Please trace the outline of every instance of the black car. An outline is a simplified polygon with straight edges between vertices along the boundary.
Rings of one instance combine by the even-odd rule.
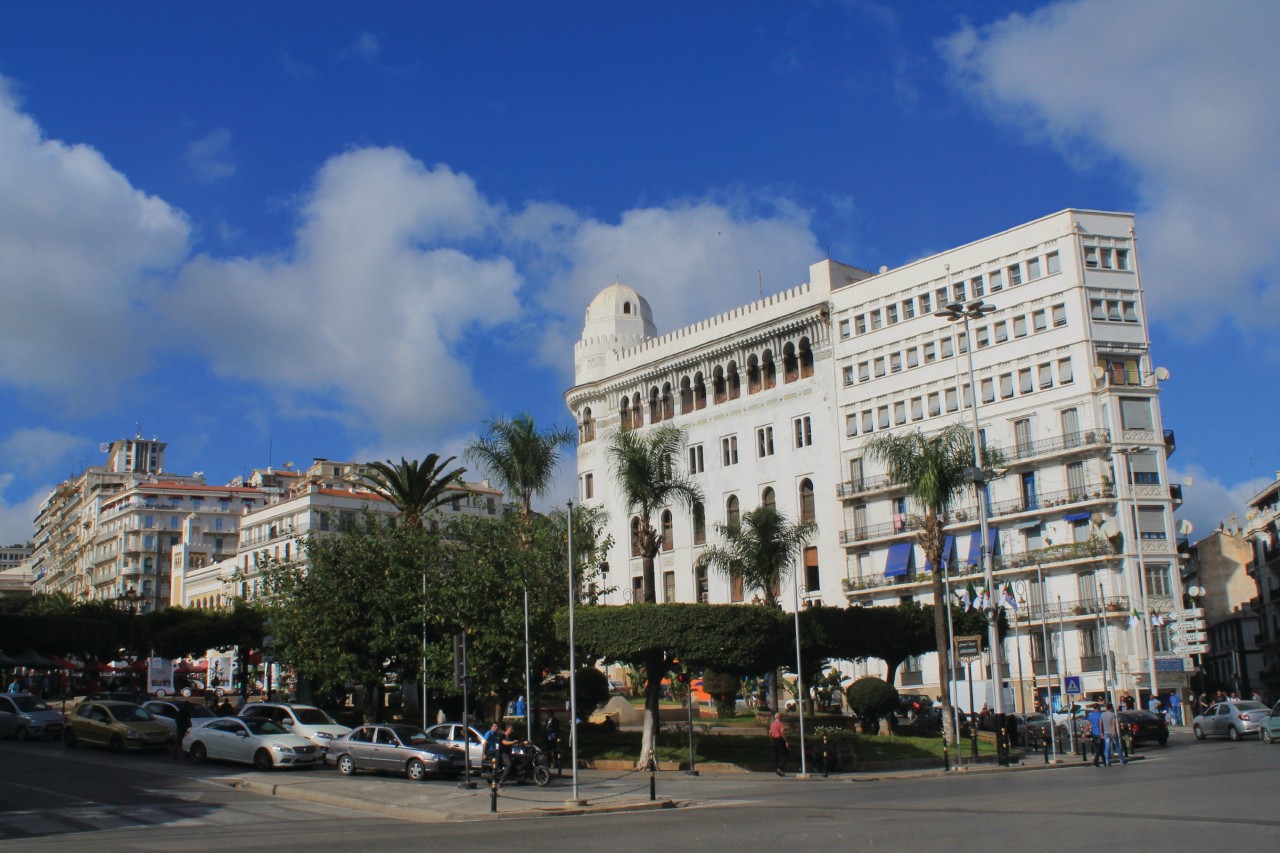
[[[895,711],[899,726],[907,725],[923,730],[941,727],[941,708],[934,705],[933,700],[925,694],[900,694],[898,707]]]
[[[1122,733],[1129,736],[1134,744],[1142,742],[1153,742],[1163,746],[1167,745],[1169,737],[1168,725],[1161,714],[1145,710],[1119,711],[1117,717]]]

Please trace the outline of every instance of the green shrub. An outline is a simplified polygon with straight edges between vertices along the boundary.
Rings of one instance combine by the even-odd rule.
[[[899,701],[898,692],[893,686],[878,678],[868,676],[854,682],[847,690],[847,696],[850,706],[859,719],[865,733],[875,733],[880,720],[894,713]]]
[[[584,719],[602,704],[608,700],[610,693],[609,683],[606,675],[593,667],[584,666],[578,669],[575,682],[579,716]]]
[[[707,668],[702,674],[703,690],[711,696],[715,709],[717,717],[724,718],[733,717],[736,712],[736,697],[741,688],[741,679],[737,676]]]

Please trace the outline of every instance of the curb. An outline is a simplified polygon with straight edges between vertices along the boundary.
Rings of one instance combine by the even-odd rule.
[[[389,803],[381,803],[318,791],[295,785],[280,785],[239,778],[226,780],[226,784],[233,788],[259,794],[331,805],[421,823],[464,822],[462,821],[570,816],[646,811],[675,808],[680,804],[672,800],[641,801],[601,805],[551,805],[492,813],[486,810],[477,815],[471,811],[426,810]]]

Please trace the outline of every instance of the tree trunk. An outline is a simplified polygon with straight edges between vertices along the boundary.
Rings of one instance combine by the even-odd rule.
[[[647,603],[656,603],[655,566],[656,552],[651,553],[647,548],[644,552],[642,563],[643,591],[643,600]]]
[[[951,605],[945,594],[941,567],[940,554],[933,555],[932,590],[934,605],[934,622],[938,659],[944,738],[949,743],[955,743],[954,717],[952,713],[950,683],[951,659],[947,628],[947,609]]]
[[[662,679],[666,669],[665,660],[661,657],[652,657],[645,664],[646,685],[645,690],[645,707],[641,747],[641,751],[637,764],[637,769],[647,769],[651,750],[656,760],[657,734],[660,727],[660,702],[662,691]]]

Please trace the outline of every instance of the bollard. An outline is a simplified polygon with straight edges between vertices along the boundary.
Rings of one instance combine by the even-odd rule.
[[[498,789],[498,775],[496,763],[491,778],[490,813],[497,813]]]
[[[944,772],[949,772],[950,770],[949,753],[948,742],[944,728],[942,736],[942,746],[944,762]]]
[[[823,778],[829,778],[829,741],[828,736],[824,733],[823,740]]]
[[[649,785],[650,801],[656,801],[656,763],[652,746],[649,751],[648,765],[649,773]]]
[[[1042,745],[1042,750],[1045,764],[1049,764],[1049,740],[1042,737],[1041,741]]]

